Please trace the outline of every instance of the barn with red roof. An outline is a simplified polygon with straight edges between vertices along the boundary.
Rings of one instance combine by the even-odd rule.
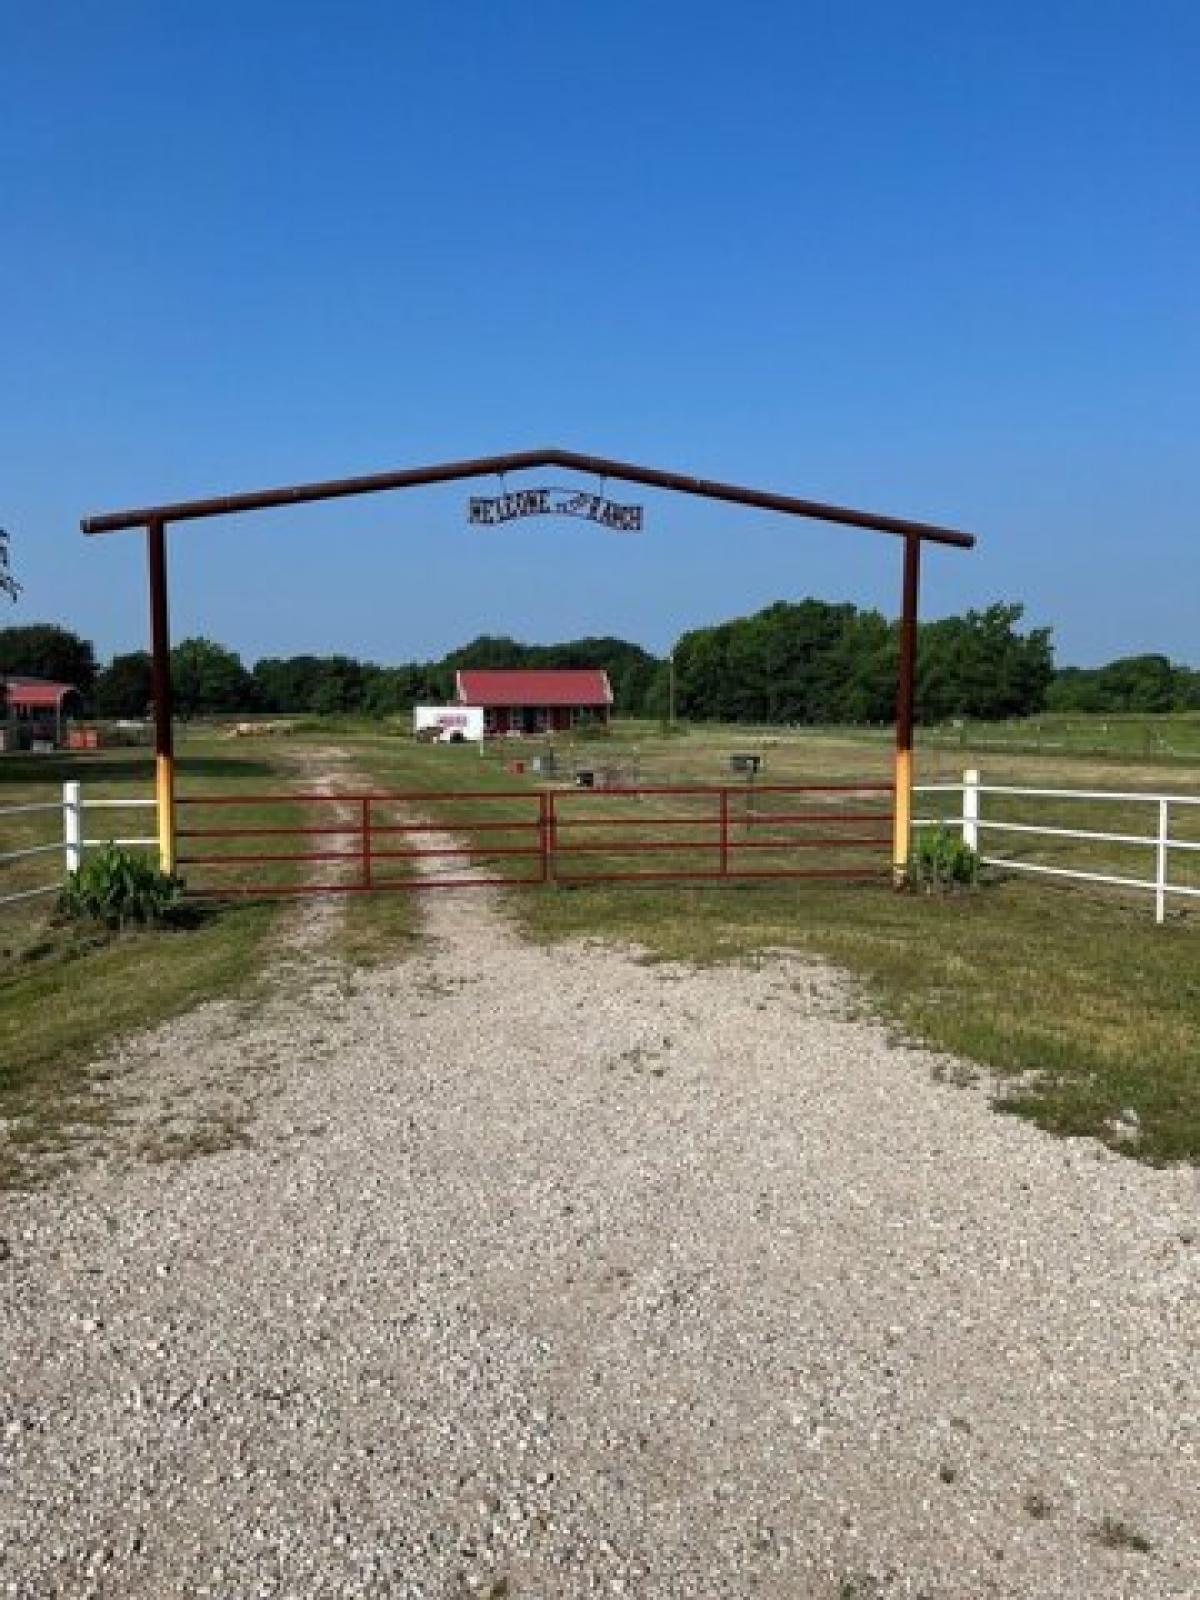
[[[82,696],[74,685],[29,675],[0,675],[0,725],[7,719],[14,726],[17,737],[9,742],[19,745],[35,741],[63,742],[65,719],[79,716],[82,711]]]
[[[582,725],[608,724],[614,696],[605,670],[589,668],[555,669],[460,669],[456,674],[456,703],[483,708],[485,735],[533,735],[566,731]]]

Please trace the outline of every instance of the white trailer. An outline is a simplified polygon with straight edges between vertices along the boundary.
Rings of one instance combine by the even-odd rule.
[[[454,705],[450,706],[419,706],[414,708],[414,732],[417,737],[424,737],[439,742],[482,742],[484,738],[484,711],[482,707]]]

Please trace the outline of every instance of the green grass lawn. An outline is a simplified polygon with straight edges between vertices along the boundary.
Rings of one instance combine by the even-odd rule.
[[[1110,761],[1133,761],[1159,765],[1200,767],[1200,711],[1156,714],[1116,713],[1091,715],[1078,713],[1051,713],[1000,723],[984,724],[968,721],[926,730],[924,737],[928,746],[1043,755]]]

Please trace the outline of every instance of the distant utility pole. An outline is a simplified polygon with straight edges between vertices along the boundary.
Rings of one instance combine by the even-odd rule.
[[[669,654],[669,725],[674,728],[676,720],[676,687],[674,650]]]

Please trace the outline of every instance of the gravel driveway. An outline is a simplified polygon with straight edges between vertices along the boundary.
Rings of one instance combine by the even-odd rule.
[[[937,1081],[937,1062],[857,1015],[842,980],[825,968],[780,956],[750,967],[689,971],[588,944],[542,949],[523,943],[484,894],[429,895],[429,945],[404,965],[351,977],[301,939],[263,1002],[216,1004],[134,1041],[111,1066],[135,1133],[216,1104],[242,1137],[215,1155],[156,1163],[112,1151],[36,1194],[1,1197],[0,1596],[482,1596],[1061,1597],[1200,1595],[1198,1194],[1193,1173],[1149,1171],[1084,1142],[1061,1142],[988,1109],[983,1093]]]

